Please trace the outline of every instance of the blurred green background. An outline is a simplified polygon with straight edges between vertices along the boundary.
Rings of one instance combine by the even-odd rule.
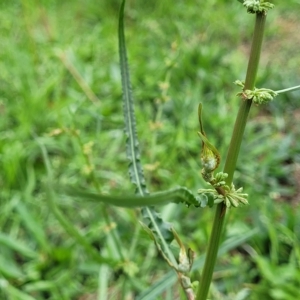
[[[127,299],[144,299],[142,293],[162,279],[170,269],[158,253],[153,243],[139,226],[140,210],[121,209],[77,201],[55,194],[55,201],[72,224],[101,255],[118,262],[110,266],[97,263],[72,236],[64,230],[50,210],[47,198],[47,173],[40,144],[47,150],[53,175],[58,183],[90,187],[96,183],[104,193],[117,194],[135,191],[128,179],[118,58],[117,25],[120,0],[54,0],[10,1],[0,0],[0,161],[1,165],[0,180],[0,299],[67,299]],[[143,165],[151,193],[183,184],[194,192],[205,186],[200,174],[200,140],[198,136],[197,107],[200,101],[204,106],[204,125],[209,139],[219,149],[224,161],[240,99],[235,96],[239,89],[232,83],[237,79],[244,80],[255,17],[248,14],[238,1],[200,0],[158,1],[128,0],[126,7],[126,36]],[[242,146],[234,182],[248,193],[250,206],[229,210],[223,241],[229,242],[254,230],[251,238],[222,255],[217,264],[210,299],[271,299],[292,300],[300,298],[300,213],[299,209],[300,193],[300,126],[299,91],[279,96],[267,106],[253,107]],[[276,8],[269,13],[257,86],[279,90],[300,84],[300,23],[299,18],[300,0],[274,1]],[[205,253],[213,216],[213,208],[197,209],[169,205],[158,209],[164,219],[171,222],[187,246],[193,249],[198,257]],[[163,291],[149,299],[184,299],[176,280],[170,284],[166,283]],[[112,229],[117,235],[126,260],[120,258],[111,237]],[[110,215],[109,225],[104,219],[103,210]],[[198,280],[198,270],[192,273],[192,280]]]

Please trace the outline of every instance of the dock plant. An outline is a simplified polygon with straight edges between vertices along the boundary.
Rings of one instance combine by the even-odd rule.
[[[244,205],[248,205],[248,193],[240,186],[236,186],[233,180],[242,141],[251,105],[266,105],[282,93],[292,91],[300,88],[300,86],[274,91],[267,88],[259,88],[255,86],[258,71],[267,15],[274,5],[270,2],[253,0],[239,1],[244,12],[253,15],[255,22],[251,49],[248,62],[245,79],[229,79],[242,89],[237,95],[240,105],[232,133],[231,139],[226,156],[222,156],[217,148],[210,142],[211,137],[206,134],[202,115],[205,110],[204,104],[200,103],[191,114],[199,124],[198,135],[195,127],[195,138],[200,139],[199,157],[202,167],[198,174],[206,181],[206,186],[199,186],[198,194],[194,194],[187,187],[179,186],[172,187],[168,190],[154,193],[150,193],[145,180],[142,164],[142,154],[139,148],[139,140],[137,134],[134,101],[130,78],[124,29],[125,9],[126,0],[122,0],[119,15],[118,37],[119,43],[119,54],[123,96],[123,104],[129,177],[134,186],[135,193],[126,191],[120,196],[102,194],[100,190],[88,191],[81,188],[69,187],[63,191],[71,197],[122,207],[141,207],[141,226],[155,244],[159,253],[177,276],[187,299],[207,300],[218,253],[220,254],[220,242],[226,214],[231,209],[238,209]],[[196,208],[199,212],[207,207],[213,207],[215,211],[212,223],[212,229],[205,257],[205,264],[194,263],[197,254],[191,248],[186,248],[180,237],[171,224],[164,221],[155,209],[156,206],[172,203],[183,203],[187,206]],[[159,286],[149,288],[147,296],[141,296],[137,299],[154,299]],[[200,278],[193,282],[190,277],[190,271],[199,268]],[[64,218],[53,208],[56,215],[66,229],[70,228],[70,224],[63,222]],[[175,254],[170,246],[171,241],[176,243],[179,249],[179,253]],[[221,161],[225,161],[223,171],[217,171]],[[96,256],[95,252],[84,242],[87,251]],[[77,239],[82,240],[79,235],[68,229]],[[114,236],[114,242],[118,245],[118,237]],[[107,260],[103,258],[98,261],[105,264]],[[171,277],[166,276],[165,281],[166,285]],[[122,259],[122,251],[120,251],[120,259]],[[109,216],[105,213],[107,221]],[[54,207],[51,201],[50,206]]]

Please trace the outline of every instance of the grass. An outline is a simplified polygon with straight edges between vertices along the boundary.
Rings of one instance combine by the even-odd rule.
[[[100,4],[93,1],[66,1],[34,1],[34,3],[3,1],[0,5],[0,31],[2,46],[0,50],[0,123],[1,129],[0,158],[1,162],[0,187],[1,202],[0,269],[0,299],[134,299],[168,272],[168,267],[158,254],[153,244],[139,226],[140,213],[136,210],[107,208],[110,219],[109,225],[103,220],[103,205],[76,202],[56,195],[55,200],[77,229],[101,255],[115,261],[121,261],[110,234],[115,226],[127,261],[107,269],[93,259],[61,226],[49,210],[46,191],[47,175],[39,143],[45,145],[50,159],[53,176],[61,183],[84,185],[98,184],[103,192],[117,194],[133,190],[128,180],[121,100],[121,89],[117,50],[117,18],[120,1],[104,1]],[[128,1],[126,26],[128,47],[143,163],[151,192],[184,185],[195,191],[205,184],[200,178],[199,139],[197,135],[197,106],[200,101],[204,103],[204,121],[207,134],[224,156],[226,152],[238,104],[237,89],[232,83],[235,79],[243,79],[253,19],[243,13],[236,1],[207,1],[203,4],[190,1],[171,3],[166,0],[146,5],[143,1]],[[244,234],[252,228],[259,230],[252,238],[224,254],[217,263],[211,299],[297,299],[299,295],[299,212],[299,179],[300,147],[298,141],[299,91],[281,96],[268,106],[252,109],[235,177],[236,184],[242,183],[249,196],[249,206],[229,212],[224,240]],[[296,33],[299,23],[295,13],[298,2],[292,1],[288,4],[276,0],[277,9],[270,13],[257,85],[278,89],[299,84],[299,38]],[[206,209],[201,211],[170,205],[160,208],[161,216],[172,222],[187,246],[192,248],[199,257],[204,253],[211,226],[212,210]],[[155,299],[180,299],[176,281]]]

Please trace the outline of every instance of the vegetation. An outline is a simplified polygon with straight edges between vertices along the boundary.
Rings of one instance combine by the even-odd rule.
[[[63,196],[51,183],[93,188],[104,193],[121,196],[132,189],[128,176],[122,108],[117,39],[118,14],[120,1],[102,1],[101,5],[93,1],[73,1],[63,2],[54,0],[15,3],[6,0],[0,3],[0,31],[2,43],[0,54],[1,171],[0,299],[183,299],[176,277],[140,225],[140,210],[117,208]],[[182,1],[172,2],[166,0],[157,2],[128,1],[126,12],[126,34],[141,151],[141,158],[150,193],[178,186],[186,186],[195,193],[206,184],[200,175],[201,165],[199,152],[201,141],[198,136],[197,106],[202,101],[205,131],[211,143],[217,147],[223,158],[226,154],[239,102],[238,90],[233,81],[244,78],[254,16],[247,15],[236,1]],[[299,238],[300,234],[299,213],[300,147],[298,143],[299,91],[281,95],[268,105],[252,108],[234,179],[236,186],[242,185],[249,196],[250,205],[229,211],[224,222],[228,224],[224,233],[211,288],[210,299],[299,299],[300,270]],[[277,90],[299,84],[298,22],[295,10],[299,1],[274,1],[276,8],[268,17],[261,64],[256,84]],[[158,208],[163,219],[171,222],[185,245],[196,253],[191,280],[198,280],[212,225],[213,208],[199,209],[172,204]]]

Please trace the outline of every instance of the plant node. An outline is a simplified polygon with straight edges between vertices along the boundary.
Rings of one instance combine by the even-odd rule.
[[[233,184],[229,187],[226,183],[227,173],[220,172],[215,175],[214,174],[215,169],[219,166],[220,162],[220,155],[218,151],[208,140],[206,136],[203,128],[202,117],[202,104],[199,104],[198,111],[200,130],[198,133],[202,141],[201,162],[203,167],[201,171],[202,176],[206,182],[208,182],[214,189],[199,189],[198,193],[205,197],[207,201],[212,204],[217,204],[223,202],[225,203],[227,207],[238,207],[240,203],[244,204],[248,204],[247,199],[248,195],[242,192],[242,187],[236,190]],[[243,87],[245,86],[240,80],[235,83]],[[251,100],[253,97],[251,95]]]
[[[238,80],[234,82],[235,84],[242,87],[243,91],[237,94],[237,96],[241,96],[244,100],[252,100],[256,105],[265,104],[266,104],[273,100],[278,94],[278,93],[270,89],[263,88],[257,89],[259,88],[254,88],[254,90],[244,90],[244,82],[239,80]]]
[[[214,204],[218,204],[224,202],[228,209],[229,208],[233,206],[233,207],[237,207],[241,204],[245,204],[244,205],[248,204],[247,198],[249,194],[243,193],[243,188],[236,189],[233,183],[230,187],[226,185],[224,181],[220,181],[216,183],[211,182],[210,184],[215,188],[213,189],[200,189],[199,188],[198,193],[202,195],[209,195],[213,197],[213,200]],[[220,193],[215,189],[219,188],[220,186],[222,189],[222,193]],[[223,176],[228,175],[225,173],[217,173],[222,175]]]

